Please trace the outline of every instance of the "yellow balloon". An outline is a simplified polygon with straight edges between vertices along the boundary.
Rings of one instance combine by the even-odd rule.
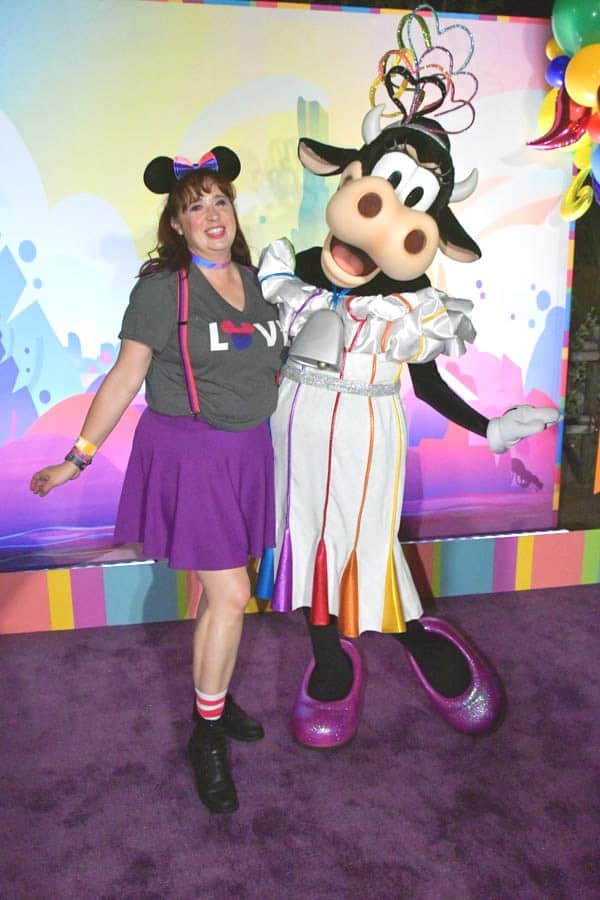
[[[580,151],[585,153],[586,148],[591,155],[591,146],[589,143],[589,136],[585,133],[578,141],[571,145],[567,147],[560,149],[578,154]],[[578,166],[578,168],[584,168],[584,166]]]
[[[568,64],[565,73],[565,86],[570,99],[576,103],[588,107],[594,107],[597,102],[597,94],[600,87],[600,43],[594,43],[581,48],[572,58]]]
[[[561,55],[565,55],[563,51],[560,46],[554,38],[551,38],[547,43],[545,49],[545,53],[548,60],[552,60]]]
[[[587,169],[589,170],[591,166],[591,156],[593,145],[591,138],[586,134],[583,138],[579,140],[575,146],[575,150],[573,160],[575,166],[580,170]]]
[[[561,217],[569,222],[577,219],[584,215],[590,207],[593,201],[593,191],[591,187],[584,184],[589,174],[590,169],[582,169],[574,178],[569,188],[561,201],[560,212]]]
[[[556,107],[556,102],[558,94],[558,89],[554,88],[547,92],[543,100],[538,113],[538,126],[540,135],[544,135],[550,129],[554,122]]]

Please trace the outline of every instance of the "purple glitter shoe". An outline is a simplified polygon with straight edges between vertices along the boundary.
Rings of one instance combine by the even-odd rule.
[[[490,730],[498,720],[502,707],[502,691],[498,677],[487,663],[469,646],[464,637],[446,622],[434,617],[423,617],[418,620],[426,631],[440,635],[454,644],[465,657],[471,673],[471,683],[465,692],[455,698],[448,698],[437,692],[425,678],[416,662],[409,652],[408,657],[414,672],[436,709],[447,723],[456,730],[469,734],[480,734]]]
[[[354,675],[352,687],[346,697],[337,701],[321,701],[311,698],[308,693],[308,684],[315,666],[314,658],[305,671],[292,714],[291,727],[293,736],[300,743],[313,749],[323,749],[339,747],[352,739],[357,729],[363,702],[363,667],[361,657],[355,646],[349,641],[341,639],[342,647],[351,661]]]

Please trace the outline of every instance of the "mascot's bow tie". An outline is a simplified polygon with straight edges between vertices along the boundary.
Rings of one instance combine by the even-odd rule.
[[[173,167],[175,176],[179,180],[185,175],[195,170],[203,168],[211,169],[215,171],[220,170],[216,158],[212,152],[207,152],[194,164],[185,158],[180,156],[173,157]]]

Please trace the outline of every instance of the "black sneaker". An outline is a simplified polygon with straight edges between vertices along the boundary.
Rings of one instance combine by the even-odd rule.
[[[227,753],[227,738],[221,722],[209,723],[201,719],[197,724],[187,746],[189,758],[193,769],[197,791],[202,802],[213,813],[229,813],[238,809],[239,804],[235,786],[232,779]]]
[[[233,699],[229,692],[226,697],[224,711],[220,720],[223,726],[226,736],[239,741],[248,742],[252,742],[264,738],[264,730],[262,724],[248,715]],[[201,719],[194,701],[193,714],[193,720],[197,721]]]

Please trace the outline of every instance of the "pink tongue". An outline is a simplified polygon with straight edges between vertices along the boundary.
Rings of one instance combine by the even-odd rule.
[[[365,264],[363,259],[351,250],[348,245],[337,242],[331,251],[333,259],[343,270],[350,274],[357,276],[364,274],[365,268]]]

